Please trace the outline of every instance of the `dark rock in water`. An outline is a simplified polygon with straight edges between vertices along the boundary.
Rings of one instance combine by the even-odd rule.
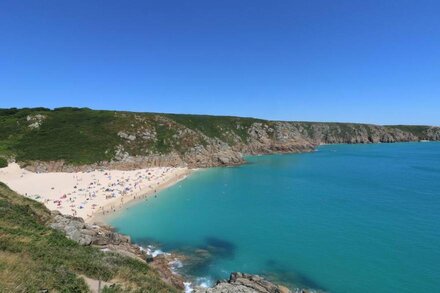
[[[175,251],[186,256],[182,259],[185,266],[182,269],[182,271],[190,275],[197,275],[198,273],[202,273],[217,259],[232,259],[235,255],[235,251],[236,247],[234,243],[221,239],[214,237],[206,237],[204,245],[196,247],[185,247]]]
[[[233,259],[235,255],[235,251],[236,247],[233,243],[225,240],[214,237],[209,237],[205,239],[206,243],[204,246],[198,247],[193,250],[185,254],[189,257],[185,261],[184,270],[190,274],[194,274],[201,273],[207,270],[216,259]]]
[[[183,268],[180,270],[185,274],[194,275],[200,274],[205,271],[210,265],[214,259],[214,257],[211,252],[206,249],[196,248],[197,249],[191,248],[193,249],[188,249],[179,251],[175,251],[182,256],[181,259],[184,264]]]
[[[228,281],[218,281],[214,287],[210,288],[196,288],[195,292],[198,293],[260,293],[288,293],[292,291],[282,286],[276,285],[257,275],[246,274],[237,272],[231,274]]]
[[[216,255],[222,257],[233,258],[235,254],[235,251],[236,247],[234,243],[221,239],[214,237],[207,237],[206,240],[207,247],[206,248],[211,254]]]
[[[319,284],[311,278],[304,274],[296,271],[293,271],[289,268],[284,267],[280,262],[279,264],[276,260],[270,259],[265,262],[267,267],[266,271],[261,273],[265,278],[277,283],[287,284],[292,287],[299,288],[314,288],[312,292],[324,292],[321,290],[325,290],[321,284]],[[296,289],[295,293],[296,292],[301,292],[305,290],[311,290],[309,289]]]
[[[234,250],[236,245],[231,242],[215,237],[207,237],[206,240],[207,244],[214,247],[221,248],[228,250]]]

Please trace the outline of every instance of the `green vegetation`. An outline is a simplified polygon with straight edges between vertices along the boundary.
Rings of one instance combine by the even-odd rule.
[[[115,288],[107,288],[102,292],[176,292],[176,290],[168,286],[159,278],[158,274],[145,263],[138,260],[116,254],[102,252],[97,248],[82,246],[68,239],[61,233],[49,228],[45,225],[50,218],[50,213],[42,204],[22,197],[13,192],[2,183],[0,185],[0,292],[37,292],[45,288],[51,292],[88,292],[89,290],[82,276],[86,276],[93,279],[119,283]]]
[[[172,146],[173,135],[177,134],[176,133],[176,130],[172,127],[161,124],[158,124],[155,129],[157,134],[157,140],[155,144],[154,145],[154,150],[158,152],[159,153],[169,153],[172,149],[173,144]]]
[[[107,111],[92,110],[87,108],[71,108],[67,107],[52,110],[44,108],[0,109],[0,157],[13,157],[22,162],[41,160],[46,161],[64,160],[68,163],[80,165],[112,160],[118,149],[133,156],[142,156],[154,154],[167,154],[173,151],[183,155],[189,150],[200,145],[204,146],[214,143],[212,139],[219,140],[231,146],[247,143],[250,136],[249,129],[255,123],[262,123],[265,129],[272,128],[267,134],[270,138],[275,138],[274,121],[268,121],[259,119],[223,116],[145,113]],[[292,122],[298,128],[304,136],[315,139],[331,137],[337,138],[341,141],[350,141],[352,137],[366,131],[370,136],[373,129],[371,125],[347,123],[332,123]],[[427,126],[385,126],[385,130],[395,131],[397,129],[411,133],[421,139],[426,139]]]
[[[8,163],[6,159],[1,157],[0,158],[0,168],[2,168],[7,167]]]
[[[225,134],[229,131],[233,132],[239,136],[244,142],[248,135],[247,130],[254,122],[266,122],[263,120],[252,118],[246,118],[226,116],[195,115],[179,114],[166,114],[163,116],[167,116],[176,122],[189,128],[200,131],[207,136],[213,138],[218,138],[227,140],[227,135]]]
[[[112,123],[113,113],[106,111],[94,111],[87,109],[60,108],[53,111],[42,108],[34,109],[12,109],[0,110],[0,154],[10,155],[14,153],[19,161],[37,160],[64,160],[70,163],[85,164],[111,159],[115,147],[119,142],[118,137],[112,133]]]
[[[119,142],[118,137],[112,133],[111,124],[113,116],[111,112],[84,110],[75,111],[68,109],[54,110],[41,124],[38,130],[28,131],[18,142],[15,146],[17,153],[17,159],[24,161],[29,160],[59,160],[63,159],[70,163],[92,163],[111,159],[115,147]]]
[[[390,125],[384,127],[399,129],[405,132],[409,132],[414,134],[415,135],[424,139],[427,131],[429,127],[427,126],[409,125]]]

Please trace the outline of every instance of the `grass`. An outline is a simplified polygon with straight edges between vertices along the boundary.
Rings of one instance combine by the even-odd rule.
[[[183,125],[191,129],[197,130],[211,138],[219,138],[227,141],[227,136],[226,134],[228,131],[233,132],[239,136],[245,142],[248,136],[247,129],[255,122],[266,122],[263,120],[252,118],[246,118],[226,116],[195,115],[177,114],[166,114],[166,116],[178,123]]]
[[[50,218],[50,212],[41,204],[17,195],[1,182],[0,184],[0,292],[37,292],[46,288],[50,292],[88,292],[88,287],[80,275],[84,275],[90,278],[111,281],[116,280],[119,285],[115,288],[107,288],[105,292],[177,292],[159,278],[158,274],[145,263],[138,260],[111,253],[103,253],[98,248],[82,246],[66,238],[63,234],[47,227],[46,223]]]
[[[385,126],[391,128],[396,128],[401,130],[405,132],[409,132],[423,139],[424,139],[426,135],[426,131],[427,131],[429,127],[427,126],[409,125],[392,125],[388,126]]]

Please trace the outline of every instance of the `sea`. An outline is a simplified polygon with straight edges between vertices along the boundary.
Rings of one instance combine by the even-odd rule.
[[[213,168],[198,170],[186,179],[146,200],[131,206],[108,220],[119,232],[130,235],[133,242],[158,252],[176,252],[188,256],[176,269],[190,280],[193,285],[211,286],[219,279],[227,279],[230,273],[236,271],[262,275],[272,281],[294,288],[309,288],[326,292],[440,292],[440,142],[410,143],[351,145],[344,144],[320,146],[312,153],[251,156],[246,158],[247,163],[241,166]]]

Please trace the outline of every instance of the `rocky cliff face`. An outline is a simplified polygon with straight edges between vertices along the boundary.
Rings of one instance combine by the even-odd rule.
[[[432,141],[440,141],[440,127],[429,127],[426,131],[426,137],[425,135],[424,139]]]

